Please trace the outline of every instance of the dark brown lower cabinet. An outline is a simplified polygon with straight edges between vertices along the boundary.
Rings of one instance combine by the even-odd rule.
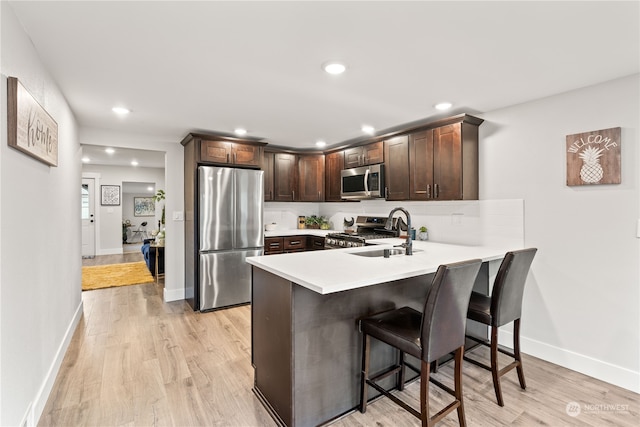
[[[283,237],[266,237],[264,240],[264,254],[267,255],[283,253],[284,249],[284,244]]]

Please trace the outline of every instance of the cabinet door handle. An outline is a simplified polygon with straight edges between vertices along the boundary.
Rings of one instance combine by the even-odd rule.
[[[237,163],[237,153],[234,152],[234,163]]]
[[[367,164],[367,159],[366,155],[363,155],[362,159],[362,163],[363,165]]]
[[[270,243],[270,247],[276,247],[280,245],[279,243]]]
[[[292,200],[296,201],[295,200],[295,190],[292,190]]]
[[[272,199],[273,199],[273,197],[272,190],[269,190],[269,198]]]
[[[388,187],[385,187],[385,199],[388,199],[389,195]]]
[[[226,155],[226,163],[229,163],[230,159],[230,155],[228,152]]]
[[[434,184],[434,198],[438,198],[439,196],[439,186],[438,184]]]
[[[302,242],[300,241],[290,241],[290,245],[298,245]]]
[[[320,200],[321,196],[321,191],[318,191],[318,200]]]
[[[426,191],[427,193],[427,199],[431,199],[431,185],[429,184],[428,183]]]

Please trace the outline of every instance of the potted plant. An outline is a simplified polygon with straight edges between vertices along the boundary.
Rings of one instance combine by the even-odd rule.
[[[428,234],[427,227],[423,226],[422,225],[419,229],[418,237],[417,235],[418,240],[424,241],[428,240]]]
[[[154,194],[153,198],[155,202],[159,202],[163,200],[165,200],[165,191],[161,189],[159,189],[155,195]],[[161,224],[164,225],[165,223],[165,206],[163,202],[161,220]]]
[[[163,203],[162,209],[162,213],[160,222],[159,226],[159,230],[155,238],[157,245],[164,246],[165,238],[165,226],[164,228],[165,220],[165,204]],[[165,191],[160,188],[153,197],[154,201],[159,202],[165,200]]]
[[[322,222],[322,217],[319,217],[315,215],[310,215],[312,216],[307,216],[305,219],[305,227],[311,229],[319,229]]]

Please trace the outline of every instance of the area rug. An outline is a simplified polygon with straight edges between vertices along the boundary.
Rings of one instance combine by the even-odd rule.
[[[145,261],[140,262],[126,263],[82,267],[82,290],[92,290],[111,287],[124,286],[154,282],[154,280],[147,267]]]

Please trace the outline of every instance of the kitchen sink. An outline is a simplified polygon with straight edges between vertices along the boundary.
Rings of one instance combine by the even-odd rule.
[[[350,252],[350,254],[359,256],[370,257],[384,257],[384,249],[376,249],[376,250],[361,252]],[[405,248],[393,248],[389,250],[389,255],[392,256],[401,255],[405,255],[406,251]],[[421,249],[413,249],[413,253],[421,252]]]

